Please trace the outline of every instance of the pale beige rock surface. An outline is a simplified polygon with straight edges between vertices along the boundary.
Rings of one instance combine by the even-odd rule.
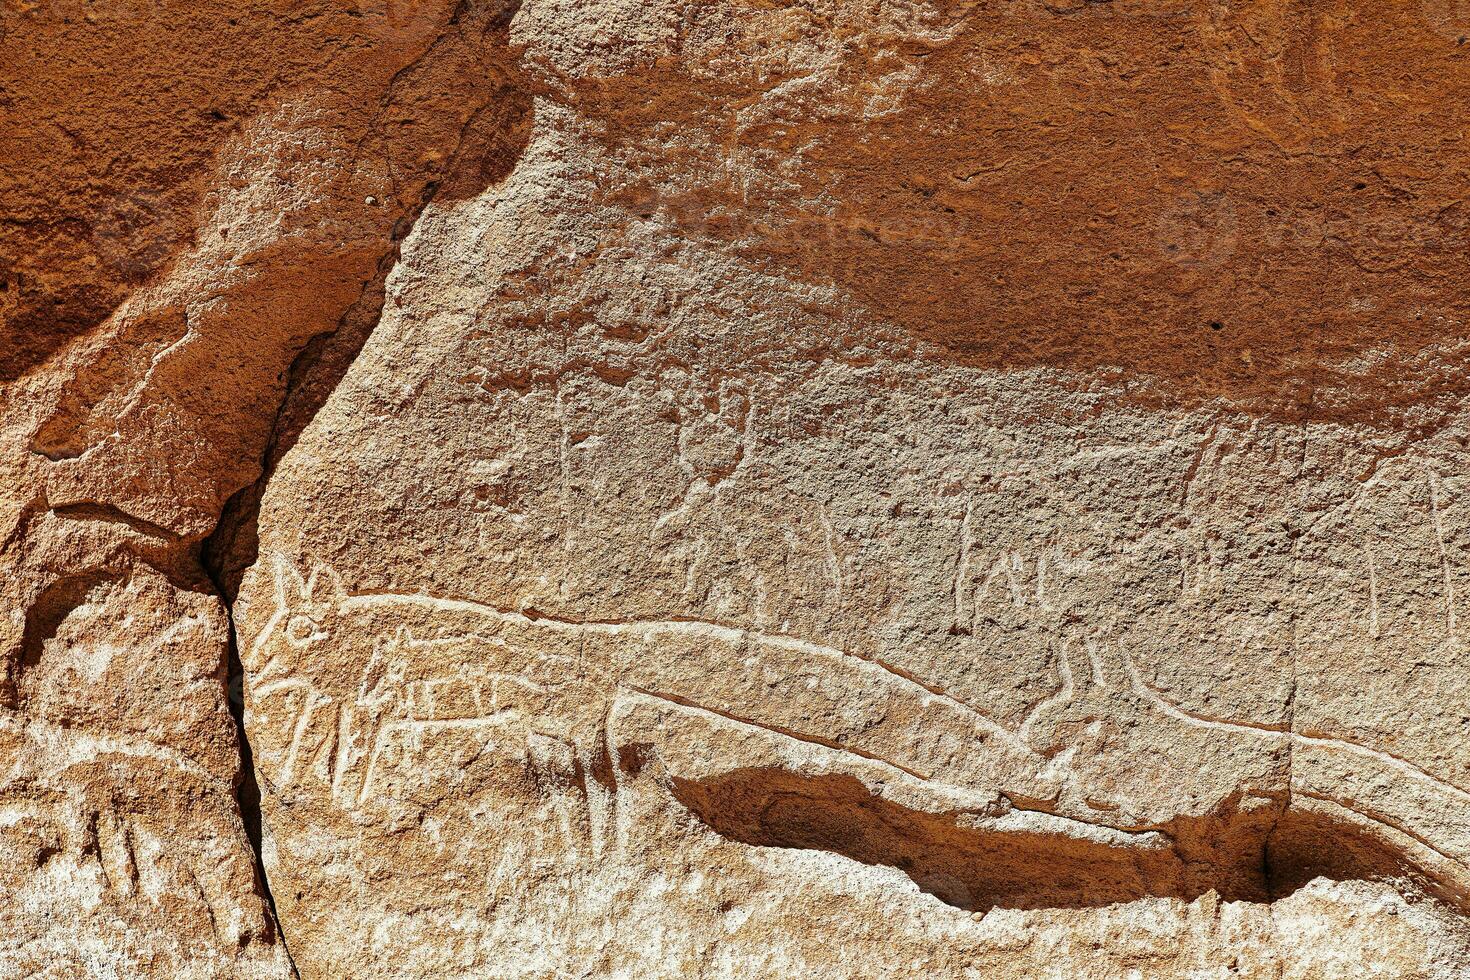
[[[1466,464],[1464,147],[1450,115],[1467,109],[1467,51],[1457,5],[1206,5],[913,3],[472,2],[320,10],[286,81],[265,81],[176,192],[193,234],[161,240],[163,258],[100,300],[106,319],[37,339],[17,312],[4,409],[0,882],[6,896],[0,976],[1461,978],[1470,970],[1470,748]],[[72,242],[30,260],[63,281],[95,266]]]

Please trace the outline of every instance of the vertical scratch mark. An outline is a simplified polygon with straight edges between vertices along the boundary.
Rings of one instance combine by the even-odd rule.
[[[972,500],[967,498],[960,530],[960,549],[953,586],[954,614],[955,628],[957,632],[964,620],[963,603],[963,592],[968,573],[972,511]]]
[[[1439,488],[1437,475],[1426,467],[1426,475],[1430,489],[1431,507],[1444,583],[1444,599],[1446,607],[1448,629],[1452,636],[1456,631],[1455,596],[1446,547],[1441,508],[1439,501]]]
[[[1090,663],[1093,685],[1102,690],[1108,690],[1104,667],[1098,649],[1097,641],[1091,637],[1087,637],[1083,643],[1085,652]]]
[[[339,729],[337,741],[337,756],[333,771],[333,778],[330,788],[330,797],[334,802],[340,799],[341,786],[350,762],[350,751],[353,732],[353,707],[345,704],[338,713]]]
[[[838,608],[843,605],[845,596],[844,579],[840,560],[836,550],[836,534],[825,501],[820,506],[828,571],[832,578]]]
[[[571,483],[570,434],[560,378],[556,379],[554,387],[554,408],[560,432],[558,448],[560,501],[562,524],[561,540],[563,555],[560,562],[561,570],[558,595],[564,599],[568,596],[568,577],[570,573],[570,563],[567,556],[572,555]]]
[[[281,772],[281,781],[283,785],[289,784],[293,774],[295,763],[311,717],[318,704],[318,693],[309,689],[298,721],[286,759]]]
[[[394,725],[385,723],[381,723],[376,726],[375,732],[370,729],[372,747],[362,785],[358,795],[357,804],[360,808],[371,796],[372,785],[379,759],[394,731]]]
[[[1057,648],[1058,656],[1057,663],[1060,685],[1056,692],[1042,701],[1031,711],[1023,722],[1017,734],[1025,746],[1031,747],[1031,732],[1038,719],[1048,710],[1054,707],[1071,703],[1075,696],[1074,678],[1071,670],[1068,651],[1071,641],[1069,637],[1062,637]]]
[[[1182,487],[1180,501],[1181,506],[1188,503],[1190,491],[1205,461],[1206,455],[1215,442],[1221,424],[1217,422],[1212,424],[1198,446],[1182,480]]]
[[[615,773],[622,764],[619,749],[625,742],[619,733],[620,713],[625,704],[625,695],[620,688],[608,706],[605,724],[605,736],[610,759]],[[621,855],[629,852],[631,838],[634,803],[630,801],[626,808],[620,798],[624,791],[619,783],[614,798],[613,818],[614,826],[614,854]],[[636,782],[626,792],[636,792]]]
[[[1371,548],[1364,548],[1368,564],[1369,576],[1370,610],[1370,623],[1371,635],[1375,640],[1380,637],[1379,616],[1380,611],[1379,604],[1378,586],[1376,572],[1376,562]]]

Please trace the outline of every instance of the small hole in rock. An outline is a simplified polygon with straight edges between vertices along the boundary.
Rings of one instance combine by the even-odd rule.
[[[1210,329],[1217,331],[1224,329],[1224,324],[1219,321],[1211,321],[1209,325]]]

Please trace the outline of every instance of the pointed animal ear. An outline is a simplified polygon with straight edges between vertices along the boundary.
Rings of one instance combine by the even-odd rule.
[[[299,608],[309,600],[310,590],[293,564],[282,553],[274,553],[272,557],[272,571],[276,601],[280,609],[287,610]]]
[[[332,566],[325,564],[317,564],[307,585],[308,596],[313,603],[336,607],[347,598],[347,592],[340,576]]]

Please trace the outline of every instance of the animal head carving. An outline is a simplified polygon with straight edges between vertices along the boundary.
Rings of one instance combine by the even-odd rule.
[[[328,642],[336,635],[340,607],[347,597],[341,578],[329,565],[317,564],[308,578],[303,579],[296,567],[282,555],[276,553],[271,561],[280,632],[286,644],[299,650]]]

